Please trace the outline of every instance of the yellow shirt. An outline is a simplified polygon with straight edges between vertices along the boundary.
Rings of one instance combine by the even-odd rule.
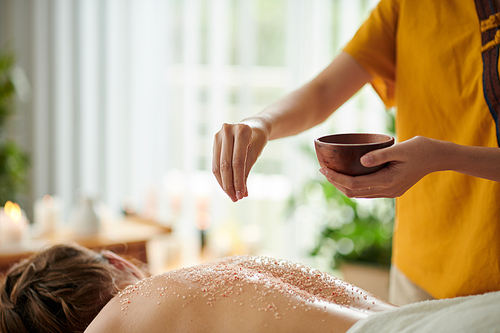
[[[485,32],[481,35],[481,24],[476,5],[488,17],[492,13],[488,0],[382,0],[344,50],[352,56],[374,77],[372,84],[387,106],[396,106],[396,129],[399,142],[419,135],[454,142],[461,145],[498,147],[500,139],[497,135],[500,104],[491,93],[500,94],[497,70],[499,33],[496,41],[497,21],[483,22]],[[483,293],[500,289],[500,183],[472,177],[448,171],[432,173],[423,178],[396,201],[396,224],[394,236],[393,263],[418,285],[436,298],[442,298]],[[485,56],[485,71],[487,75],[483,77],[483,56]],[[482,53],[482,46],[491,41],[486,50]],[[485,90],[489,91],[489,97],[485,98]]]

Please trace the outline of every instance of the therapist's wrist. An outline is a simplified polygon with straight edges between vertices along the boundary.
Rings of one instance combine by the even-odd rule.
[[[435,139],[427,138],[428,142],[428,148],[430,157],[429,160],[431,164],[431,168],[433,172],[442,171],[448,171],[456,169],[456,164],[459,157],[459,145],[451,142],[440,140]]]
[[[247,125],[251,128],[253,132],[258,132],[268,140],[269,140],[272,130],[272,123],[270,119],[267,115],[259,114],[256,115],[248,118],[243,119],[241,122]]]

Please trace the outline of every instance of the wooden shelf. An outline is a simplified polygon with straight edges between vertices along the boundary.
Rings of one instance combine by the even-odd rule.
[[[12,265],[22,259],[30,256],[41,249],[52,245],[74,243],[98,251],[103,249],[107,249],[126,257],[138,259],[147,264],[147,258],[146,245],[148,241],[158,236],[167,234],[171,232],[171,228],[153,221],[142,219],[136,216],[128,216],[122,221],[105,224],[99,233],[91,236],[81,237],[70,231],[60,231],[49,237],[43,237],[35,238],[25,244],[20,245],[0,247],[0,273],[7,271]]]

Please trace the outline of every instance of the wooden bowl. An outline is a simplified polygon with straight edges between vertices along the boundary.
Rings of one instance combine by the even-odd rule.
[[[373,150],[389,147],[394,144],[394,138],[388,135],[382,134],[360,133],[348,133],[344,134],[339,134],[324,136],[315,140],[315,147],[318,160],[321,167],[326,167],[340,173],[352,176],[366,175],[377,171],[386,166],[386,164],[372,167],[364,167],[360,162],[360,158],[365,154]]]

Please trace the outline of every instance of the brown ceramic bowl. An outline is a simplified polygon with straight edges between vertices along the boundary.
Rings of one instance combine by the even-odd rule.
[[[339,134],[324,136],[315,140],[315,147],[318,160],[321,167],[326,167],[343,174],[354,176],[369,174],[382,169],[386,165],[382,165],[371,167],[364,167],[360,162],[360,158],[365,154],[372,150],[384,148],[388,147],[394,144],[394,138],[388,135],[382,134],[358,133],[348,133],[346,134]]]

